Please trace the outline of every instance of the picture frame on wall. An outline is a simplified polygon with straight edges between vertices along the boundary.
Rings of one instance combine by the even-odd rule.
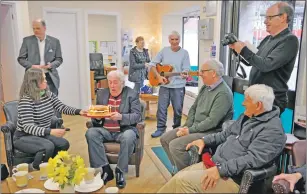
[[[98,49],[97,45],[97,41],[89,41],[89,52],[92,53],[97,53]]]

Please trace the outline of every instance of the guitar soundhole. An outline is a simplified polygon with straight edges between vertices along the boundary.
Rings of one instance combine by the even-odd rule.
[[[160,75],[164,77],[164,72],[161,72]]]

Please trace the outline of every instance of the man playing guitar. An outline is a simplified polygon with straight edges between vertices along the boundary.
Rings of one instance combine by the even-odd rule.
[[[160,84],[158,105],[157,114],[157,129],[151,136],[155,138],[160,136],[166,131],[167,111],[168,107],[171,101],[173,107],[174,115],[174,120],[173,129],[181,126],[181,122],[183,102],[185,93],[185,89],[186,79],[189,73],[187,73],[190,69],[190,61],[188,52],[184,49],[179,46],[180,41],[180,37],[179,32],[173,31],[169,36],[170,47],[164,47],[157,55],[149,64],[150,70],[154,72],[158,78]],[[183,72],[178,76],[174,76],[169,78],[169,80],[159,74],[156,69],[156,64],[169,64],[173,66],[174,71],[179,72]],[[166,83],[169,81],[168,85]]]

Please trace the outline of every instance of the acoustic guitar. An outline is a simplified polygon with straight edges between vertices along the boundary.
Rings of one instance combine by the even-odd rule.
[[[179,75],[183,72],[173,72],[173,67],[170,65],[165,65],[157,64],[156,67],[156,69],[160,76],[162,76],[166,78],[167,80],[168,81],[164,84],[168,84],[169,82],[168,78],[174,76],[181,76]],[[149,82],[152,86],[156,86],[160,85],[158,78],[153,70],[153,67],[152,67],[149,72],[148,76]],[[193,71],[189,72],[184,72],[191,76],[198,76],[198,71]]]

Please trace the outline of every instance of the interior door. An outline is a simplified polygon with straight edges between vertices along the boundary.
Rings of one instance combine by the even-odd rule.
[[[18,85],[16,78],[16,71],[17,65],[19,65],[15,56],[14,35],[13,20],[14,18],[12,14],[12,9],[11,5],[1,4],[1,31],[1,76],[0,83],[2,86],[0,94],[1,101],[7,102],[8,101],[16,100],[18,97],[20,85]]]
[[[62,102],[66,104],[77,108],[81,106],[80,85],[79,59],[78,47],[77,26],[77,14],[75,13],[54,11],[47,11],[45,18],[46,20],[47,35],[49,35],[58,38],[60,41],[62,52],[63,62],[61,66],[57,69],[59,73],[60,79],[59,98]]]

